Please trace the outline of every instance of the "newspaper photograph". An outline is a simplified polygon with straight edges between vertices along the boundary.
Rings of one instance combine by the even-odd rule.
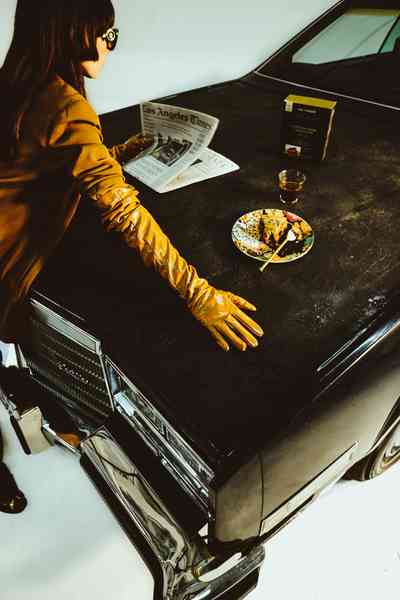
[[[141,121],[142,133],[153,137],[154,141],[152,146],[136,160],[131,161],[124,165],[124,170],[156,191],[162,193],[180,187],[239,168],[236,164],[215,153],[215,156],[204,154],[219,124],[219,120],[211,115],[180,107],[150,102],[141,103]]]

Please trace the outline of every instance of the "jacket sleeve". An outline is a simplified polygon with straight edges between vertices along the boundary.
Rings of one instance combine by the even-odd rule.
[[[88,195],[103,214],[106,226],[108,220],[117,216],[119,222],[123,216],[127,216],[139,206],[138,191],[133,187],[126,183],[121,166],[115,159],[103,142],[103,137],[98,117],[88,102],[82,96],[78,95],[71,98],[64,109],[57,116],[49,132],[48,141],[48,147],[57,154],[61,163],[68,169],[79,192]]]

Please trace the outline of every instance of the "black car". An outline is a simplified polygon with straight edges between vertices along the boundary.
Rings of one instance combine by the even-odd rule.
[[[31,296],[32,344],[17,348],[18,366],[3,370],[4,399],[26,452],[33,450],[23,434],[25,418],[36,404],[43,415],[42,431],[48,439],[75,452],[81,464],[150,566],[155,578],[155,598],[189,600],[244,597],[256,584],[264,555],[264,543],[338,478],[369,479],[390,468],[400,457],[400,319],[400,163],[398,70],[400,41],[400,2],[340,1],[253,72],[237,80],[176,95],[162,101],[211,114],[221,119],[212,146],[239,164],[241,170],[169,193],[168,201],[133,179],[144,203],[185,256],[217,287],[234,291],[258,305],[257,320],[267,332],[256,350],[223,353],[184,308],[179,298],[116,237],[104,232],[90,201],[83,201],[71,229],[37,280]],[[304,194],[294,211],[313,226],[315,246],[303,258],[259,272],[257,262],[237,251],[231,240],[232,225],[242,214],[261,208],[282,208],[277,189],[277,173],[292,165],[308,175]],[[337,101],[326,160],[320,162],[285,155],[282,150],[283,105],[289,94]],[[103,115],[102,124],[107,144],[121,142],[134,121],[139,128],[139,108],[135,106]],[[65,430],[65,422],[83,437],[78,449],[69,446],[54,433]]]

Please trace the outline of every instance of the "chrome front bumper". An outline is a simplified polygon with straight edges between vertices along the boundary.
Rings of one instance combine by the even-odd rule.
[[[257,573],[264,559],[264,549],[262,545],[255,546],[246,555],[237,554],[225,560],[211,555],[206,544],[200,535],[189,535],[177,521],[140,471],[126,454],[107,428],[103,426],[98,431],[82,442],[81,447],[82,455],[94,468],[128,518],[132,522],[147,544],[159,566],[159,575],[154,597],[164,600],[214,600],[229,590],[233,591],[231,598],[241,598],[255,586],[235,596],[235,589],[243,588],[243,581]]]

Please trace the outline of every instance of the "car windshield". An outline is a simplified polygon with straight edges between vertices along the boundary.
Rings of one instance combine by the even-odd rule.
[[[399,69],[400,65],[400,1],[397,8],[382,8],[371,6],[354,6],[339,14],[334,12],[329,21],[325,19],[288,45],[285,49],[262,66],[257,72],[310,87],[322,91],[334,92],[399,107],[400,99]]]

